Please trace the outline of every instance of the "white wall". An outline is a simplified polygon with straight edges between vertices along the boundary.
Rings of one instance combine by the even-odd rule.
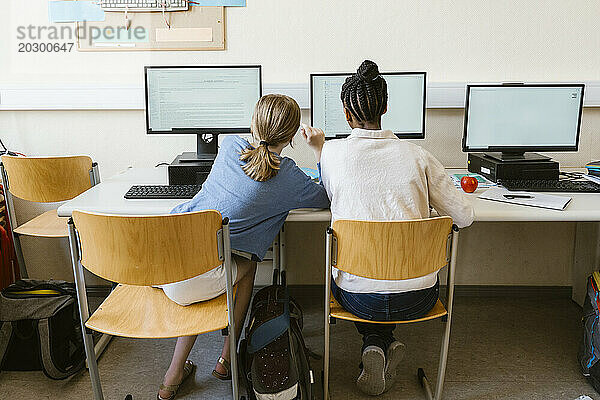
[[[246,8],[230,8],[226,10],[227,50],[219,52],[182,52],[25,54],[16,52],[16,27],[23,25],[48,25],[46,0],[0,0],[2,4],[0,19],[0,49],[2,56],[0,83],[59,82],[63,81],[142,83],[141,68],[149,64],[188,64],[259,63],[264,66],[265,83],[307,83],[309,73],[317,71],[353,70],[365,57],[377,61],[383,70],[427,70],[431,82],[472,81],[513,81],[600,80],[600,39],[597,22],[600,18],[600,8],[596,1],[532,0],[528,1],[450,0],[416,1],[412,0],[307,0],[303,1],[275,0],[248,0]]]
[[[364,58],[372,58],[384,70],[426,70],[430,82],[527,81],[600,81],[600,38],[598,34],[600,9],[595,1],[471,1],[325,0],[288,1],[282,0],[248,0],[247,8],[227,8],[227,50],[220,52],[174,52],[31,54],[17,53],[16,27],[22,25],[47,25],[46,0],[0,0],[0,84],[55,84],[74,82],[142,85],[142,66],[162,64],[263,64],[264,83],[307,83],[309,72],[354,70]],[[107,177],[129,166],[146,166],[170,160],[179,152],[194,150],[194,137],[146,136],[142,111],[0,111],[0,137],[9,147],[27,154],[89,154],[100,163],[101,175]],[[573,250],[574,225],[570,224],[477,224],[462,233],[459,284],[504,284],[569,285]],[[426,139],[419,142],[449,167],[465,167],[467,158],[460,150],[463,110],[428,110]],[[290,267],[290,280],[299,283],[313,283],[321,281],[322,243],[312,239],[321,237],[325,225],[297,223],[289,227],[288,261],[297,265],[296,272]],[[32,275],[42,277],[68,277],[70,269],[64,240],[25,239],[24,248]],[[584,111],[580,152],[556,155],[562,166],[580,166],[592,159],[600,159],[600,108]],[[314,165],[312,155],[300,140],[295,149],[288,152],[300,165]],[[19,217],[23,222],[42,208],[18,201]],[[305,110],[303,120],[309,119]]]

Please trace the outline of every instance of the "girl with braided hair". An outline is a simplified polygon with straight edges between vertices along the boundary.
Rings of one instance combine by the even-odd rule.
[[[428,218],[431,204],[442,215],[449,215],[460,228],[470,225],[474,217],[472,207],[463,194],[456,189],[441,163],[421,147],[396,137],[392,131],[381,128],[381,116],[387,112],[387,85],[374,62],[367,60],[361,64],[356,73],[346,79],[341,91],[341,97],[347,122],[353,130],[348,138],[329,141],[322,147],[320,161],[323,182],[331,202],[332,221],[344,219],[386,221]],[[331,287],[333,295],[342,306],[361,318],[374,321],[391,321],[416,319],[430,311],[437,302],[439,291],[437,272],[423,277],[398,281],[374,280],[352,275],[333,267]],[[357,330],[363,337],[361,372],[356,382],[360,390],[371,395],[379,395],[393,386],[405,346],[393,337],[394,324],[356,323]],[[314,128],[305,127],[304,131],[311,135]]]
[[[342,87],[341,98],[346,116],[348,122],[352,128],[356,127],[366,129],[381,129],[381,116],[387,112],[387,102],[388,98],[386,81],[380,74],[377,65],[373,62],[369,60],[365,60],[358,69],[357,73],[348,77]]]

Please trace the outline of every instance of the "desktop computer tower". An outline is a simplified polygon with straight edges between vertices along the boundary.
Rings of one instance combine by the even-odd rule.
[[[177,156],[174,160],[168,167],[168,175],[169,185],[186,185],[203,184],[211,170],[214,161],[186,161],[182,162],[181,159],[190,158],[190,154],[183,153]]]
[[[479,174],[492,181],[517,179],[532,180],[557,180],[559,177],[559,163],[551,160],[529,161],[516,160],[503,161],[488,156],[483,153],[469,153],[468,158],[468,171]]]

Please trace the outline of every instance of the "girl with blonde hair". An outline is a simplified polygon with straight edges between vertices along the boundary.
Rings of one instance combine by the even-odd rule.
[[[251,127],[253,138],[252,144],[238,136],[227,136],[223,141],[210,173],[201,190],[193,199],[176,207],[172,212],[180,213],[211,209],[215,209],[230,220],[233,277],[237,287],[234,309],[236,335],[238,339],[245,318],[252,293],[257,262],[261,261],[283,224],[290,210],[298,208],[329,208],[329,201],[324,187],[314,182],[300,170],[292,159],[281,156],[282,150],[290,144],[300,125],[300,110],[296,102],[288,96],[272,94],[261,97],[255,107]],[[204,274],[184,281],[162,286],[165,293],[170,299],[181,305],[186,305],[215,298],[225,292],[225,272],[222,265]],[[197,336],[178,337],[173,357],[158,394],[158,399],[175,399],[179,386],[194,370],[194,364],[187,359]],[[231,380],[229,345],[227,336],[222,351],[212,374],[222,380]],[[304,137],[312,148],[320,148],[325,139],[322,132],[311,132]],[[315,155],[320,159],[320,152]]]

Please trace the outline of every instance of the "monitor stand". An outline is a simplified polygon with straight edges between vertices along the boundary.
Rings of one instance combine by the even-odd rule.
[[[181,154],[180,162],[214,161],[216,157],[218,148],[217,144],[218,140],[217,139],[218,135],[210,133],[206,133],[202,134],[197,134],[197,152],[185,152]]]
[[[488,152],[483,154],[487,157],[492,158],[500,161],[507,162],[516,161],[520,162],[535,161],[546,161],[552,158],[536,153],[526,152]]]

